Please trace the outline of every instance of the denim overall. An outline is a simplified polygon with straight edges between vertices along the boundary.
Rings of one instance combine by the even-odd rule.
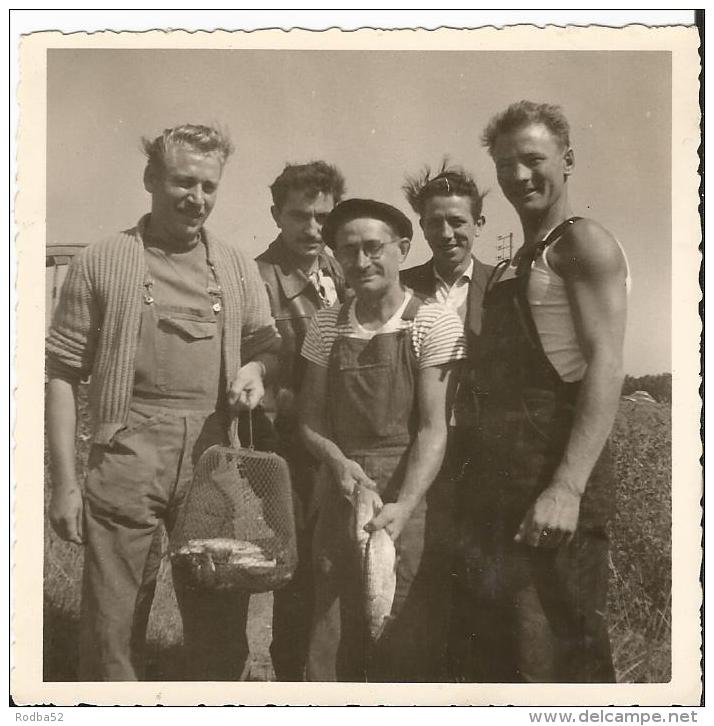
[[[169,260],[162,262],[146,251],[147,269],[135,372],[135,383],[128,421],[107,446],[94,445],[90,454],[85,499],[85,525],[86,547],[80,663],[81,680],[134,680],[144,677],[145,634],[162,554],[161,522],[170,533],[193,476],[194,463],[209,445],[226,442],[227,419],[220,389],[222,320],[220,288],[212,262],[207,260],[207,285],[197,290]],[[248,595],[205,594],[183,588],[180,582],[174,582],[183,621],[186,667],[176,678],[215,680],[240,678],[249,652],[245,632]]]
[[[529,273],[533,260],[579,218],[572,218],[557,226],[546,239],[521,258],[515,271],[504,262],[495,270],[485,296],[483,326],[474,371],[480,410],[476,453],[467,470],[462,493],[459,558],[454,626],[454,664],[458,679],[471,682],[613,682],[614,675],[606,622],[608,547],[606,528],[612,501],[612,462],[608,444],[604,449],[590,477],[581,502],[578,526],[573,542],[555,549],[535,548],[512,541],[528,509],[547,486],[564,453],[572,425],[580,383],[563,382],[544,352],[526,299]]]
[[[444,661],[449,606],[448,563],[440,549],[450,512],[439,505],[438,492],[421,500],[397,540],[397,583],[392,613],[382,636],[367,654],[361,595],[361,570],[348,534],[352,505],[333,485],[326,490],[319,514],[314,538],[315,612],[308,656],[307,679],[313,681],[390,681],[397,682],[438,680]],[[417,402],[418,363],[412,349],[409,329],[378,335],[367,341],[339,336],[333,345],[328,366],[328,400],[332,438],[348,458],[355,460],[376,483],[384,503],[396,501],[402,485],[408,451],[416,433],[418,419]],[[423,301],[415,296],[404,310],[403,320],[412,320]],[[348,310],[344,305],[337,325],[346,323]]]

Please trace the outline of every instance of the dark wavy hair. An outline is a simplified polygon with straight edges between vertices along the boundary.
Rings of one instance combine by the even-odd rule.
[[[482,143],[492,156],[497,137],[503,133],[509,133],[515,130],[531,124],[543,124],[559,141],[563,149],[570,148],[570,126],[560,106],[544,103],[536,103],[525,99],[512,104],[504,111],[492,117],[481,136]]]
[[[407,176],[402,188],[409,203],[413,210],[421,217],[427,200],[436,196],[461,196],[470,198],[472,215],[475,221],[482,215],[483,199],[487,192],[481,190],[478,186],[472,175],[459,166],[449,166],[449,160],[445,158],[436,174],[432,175],[432,169],[426,165],[417,176]]]
[[[303,164],[287,164],[282,172],[270,186],[273,202],[278,211],[283,206],[291,190],[304,191],[312,195],[316,195],[321,192],[326,195],[331,194],[336,205],[341,200],[345,192],[345,180],[341,173],[336,166],[328,164],[324,161],[319,160]]]

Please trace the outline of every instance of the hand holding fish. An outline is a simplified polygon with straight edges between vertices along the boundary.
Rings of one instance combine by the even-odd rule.
[[[341,458],[330,460],[329,465],[335,482],[343,496],[351,500],[356,487],[362,486],[375,491],[377,490],[377,484],[367,475],[359,464],[355,461],[342,456]]]
[[[396,588],[396,551],[393,538],[386,528],[370,529],[370,524],[387,508],[394,508],[393,504],[383,505],[381,498],[377,492],[359,486],[354,489],[351,528],[352,539],[356,548],[355,553],[361,565],[361,569],[365,622],[370,641],[374,642],[381,636],[392,609]],[[392,520],[388,515],[388,522]]]
[[[396,541],[413,511],[405,503],[396,502],[385,504],[381,510],[365,527],[366,531],[371,533],[384,528],[394,542]]]

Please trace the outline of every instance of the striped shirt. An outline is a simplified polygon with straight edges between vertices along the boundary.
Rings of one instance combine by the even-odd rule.
[[[376,335],[390,333],[403,329],[409,330],[413,350],[420,369],[447,364],[466,357],[466,343],[461,320],[455,312],[442,304],[429,302],[420,306],[413,320],[403,320],[402,315],[412,296],[412,292],[407,290],[404,301],[387,322],[377,330],[369,330],[360,325],[355,314],[356,299],[344,304],[350,304],[347,322],[338,325],[338,318],[342,306],[334,306],[317,312],[310,325],[302,347],[302,356],[318,366],[327,367],[332,347],[338,336],[368,340]]]

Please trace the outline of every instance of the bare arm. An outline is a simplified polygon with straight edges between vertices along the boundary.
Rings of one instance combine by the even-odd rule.
[[[328,467],[334,481],[344,496],[350,499],[356,485],[362,485],[376,490],[376,484],[364,472],[357,462],[347,458],[338,446],[329,437],[329,429],[327,421],[327,368],[308,361],[300,393],[299,406],[299,427],[300,433],[310,453]]]
[[[53,528],[62,539],[79,544],[83,541],[82,525],[83,507],[82,494],[77,479],[75,461],[75,442],[77,418],[76,409],[77,384],[61,378],[51,378],[47,384],[46,405],[47,433],[51,465],[51,472],[53,485],[49,516]]]
[[[557,243],[552,252],[551,263],[565,282],[579,344],[587,365],[576,403],[572,429],[562,459],[555,471],[551,484],[538,499],[521,526],[516,539],[534,545],[555,546],[571,537],[577,527],[580,500],[586,488],[588,480],[611,430],[618,407],[623,377],[623,345],[626,317],[626,264],[618,244],[606,230],[590,220],[584,220],[574,226],[570,234]],[[543,530],[548,530],[548,536],[542,537]]]
[[[403,485],[400,491],[397,502],[386,504],[380,512],[365,528],[369,531],[385,528],[393,539],[397,538],[414,510],[432,484],[440,470],[446,448],[447,432],[447,414],[450,409],[448,402],[452,400],[456,378],[453,374],[457,364],[451,364],[446,366],[428,367],[420,371],[417,385],[418,407],[420,414],[418,430],[409,450]]]

